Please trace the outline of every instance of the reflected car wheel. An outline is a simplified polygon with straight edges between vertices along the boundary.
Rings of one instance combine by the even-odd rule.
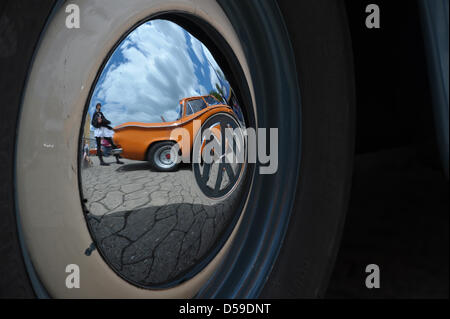
[[[164,142],[160,142],[156,143],[149,148],[147,159],[148,159],[153,169],[157,171],[164,172],[170,172],[175,171],[179,168],[178,157],[178,153],[174,147],[175,143],[170,141],[166,141]]]

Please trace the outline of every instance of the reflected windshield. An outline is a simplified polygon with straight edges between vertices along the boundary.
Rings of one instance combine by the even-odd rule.
[[[211,106],[217,105],[221,104],[217,99],[212,96],[207,96],[203,98],[205,99],[205,100],[208,105]]]

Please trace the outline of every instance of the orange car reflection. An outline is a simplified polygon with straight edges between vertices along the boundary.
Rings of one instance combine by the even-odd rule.
[[[130,122],[124,123],[114,128],[115,133],[113,138],[116,145],[119,145],[122,149],[122,157],[133,160],[145,161],[149,161],[155,169],[162,171],[167,171],[174,170],[177,166],[175,162],[172,147],[175,143],[179,143],[181,152],[184,152],[183,146],[188,145],[192,148],[193,140],[204,121],[216,113],[223,112],[234,114],[232,108],[227,105],[220,103],[213,95],[200,96],[185,98],[179,102],[178,111],[178,119],[175,121],[159,123],[152,123]],[[189,134],[189,143],[180,143],[182,136],[173,137],[177,135],[172,133],[179,128],[185,128]],[[201,125],[194,125],[194,120],[199,120]]]

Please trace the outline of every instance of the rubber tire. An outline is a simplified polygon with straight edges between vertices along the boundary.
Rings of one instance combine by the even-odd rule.
[[[350,194],[354,149],[355,127],[355,95],[352,48],[344,2],[332,0],[304,0],[300,1],[278,0],[276,5],[272,1],[252,2],[232,0],[219,0],[240,38],[253,78],[259,127],[279,127],[279,168],[277,174],[271,176],[256,174],[248,207],[228,257],[216,273],[227,279],[211,278],[210,285],[199,295],[220,298],[316,298],[324,295],[332,271],[339,246]],[[286,32],[290,39],[292,55],[286,47]],[[298,167],[290,158],[298,158]],[[296,98],[298,84],[300,103]],[[297,137],[297,130],[301,131],[299,141]],[[295,149],[299,143],[300,153]],[[295,61],[291,62],[293,54]]]
[[[265,298],[317,297],[323,295],[333,266],[346,213],[351,181],[354,131],[354,95],[353,72],[350,38],[343,3],[335,0],[305,0],[299,1],[279,0],[278,5],[284,18],[290,37],[295,58],[298,83],[301,93],[301,104],[302,122],[298,123],[302,138],[302,150],[300,172],[295,191],[295,202],[281,249],[259,296]],[[15,45],[12,53],[0,59],[1,76],[0,87],[4,102],[0,122],[2,145],[0,150],[1,176],[0,252],[2,256],[0,270],[4,276],[0,276],[0,297],[33,297],[34,293],[24,264],[17,233],[14,199],[14,163],[15,133],[23,89],[40,34],[55,2],[51,0],[6,0],[0,6],[0,39],[7,39]],[[4,53],[5,44],[0,42],[0,54]],[[236,30],[242,35],[243,30]]]
[[[0,268],[0,298],[31,298],[35,297],[25,265],[18,236],[15,210],[14,179],[15,151],[17,122],[22,97],[22,93],[39,39],[54,4],[54,0],[17,0],[1,1],[0,8],[0,89],[2,96],[2,116],[0,116],[0,134],[1,138],[0,159],[0,253],[1,257]]]
[[[350,194],[354,152],[355,126],[355,92],[352,47],[344,2],[332,0],[306,0],[300,1],[278,0],[278,4],[290,35],[295,56],[302,103],[302,154],[300,172],[294,207],[285,239],[276,263],[261,295],[264,298],[315,298],[324,296],[339,247]]]
[[[147,158],[151,166],[155,171],[162,172],[172,172],[177,170],[179,166],[179,163],[170,168],[164,168],[160,167],[155,163],[154,159],[154,155],[157,150],[162,147],[168,145],[172,146],[176,143],[169,141],[164,141],[162,142],[158,142],[150,146],[150,147],[147,154]]]
[[[428,69],[432,95],[437,139],[438,146],[441,154],[441,159],[443,170],[448,180],[449,178],[449,83],[448,48],[449,30],[448,26],[449,16],[449,4],[447,0],[425,1],[417,1],[421,12],[422,24],[428,64]]]

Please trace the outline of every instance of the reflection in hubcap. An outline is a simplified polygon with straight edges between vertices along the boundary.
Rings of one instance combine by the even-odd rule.
[[[178,277],[199,262],[219,238],[234,215],[238,194],[224,202],[209,201],[199,194],[195,187],[190,170],[183,168],[176,172],[166,173],[152,172],[148,164],[124,159],[125,165],[118,168],[114,166],[103,167],[93,158],[95,167],[83,170],[84,193],[88,201],[87,206],[89,210],[88,221],[99,249],[113,268],[126,278],[143,286],[157,286]]]
[[[170,287],[197,274],[211,259],[226,239],[238,217],[244,192],[240,186],[241,179],[245,172],[245,162],[233,162],[228,159],[246,149],[241,131],[244,121],[238,101],[223,72],[207,48],[198,40],[180,26],[166,20],[153,20],[143,24],[130,33],[115,50],[99,77],[90,99],[80,151],[80,176],[87,224],[100,254],[116,273],[124,279],[140,287],[151,289]],[[198,136],[201,141],[188,150],[194,163],[183,162],[170,133],[181,127],[193,137]],[[212,162],[205,161],[201,154],[208,149]],[[201,129],[198,133],[192,124],[194,119],[201,122]],[[112,151],[120,146],[120,155]],[[196,155],[202,157],[200,162],[195,162]],[[228,135],[226,129],[232,129],[234,134]],[[99,165],[105,161],[109,166]]]

